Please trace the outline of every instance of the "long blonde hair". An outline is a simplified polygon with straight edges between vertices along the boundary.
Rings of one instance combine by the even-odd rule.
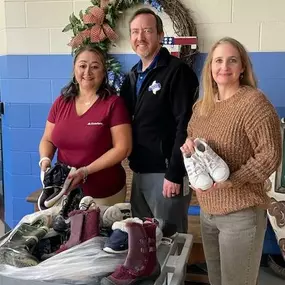
[[[242,66],[244,70],[243,74],[240,78],[240,85],[245,85],[250,86],[257,89],[257,82],[253,70],[251,61],[245,48],[240,42],[232,38],[228,37],[224,37],[215,43],[212,47],[205,61],[202,73],[201,86],[202,84],[202,97],[200,101],[201,102],[200,109],[200,114],[206,116],[214,109],[215,103],[215,96],[218,91],[217,85],[213,78],[212,73],[211,66],[213,58],[213,54],[216,48],[221,44],[226,43],[230,44],[237,49],[240,55]]]

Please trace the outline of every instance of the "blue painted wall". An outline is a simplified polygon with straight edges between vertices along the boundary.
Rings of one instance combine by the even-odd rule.
[[[4,103],[4,113],[2,121],[3,135],[3,143],[5,214],[6,223],[11,227],[15,226],[24,215],[33,211],[32,205],[25,201],[26,196],[40,187],[38,160],[38,145],[42,135],[47,115],[53,101],[59,94],[60,90],[69,80],[72,70],[72,58],[68,55],[9,55],[0,57],[0,89],[1,99]],[[267,95],[276,108],[280,116],[285,117],[285,53],[250,53],[256,74],[259,81],[259,86]],[[125,72],[129,70],[138,60],[137,55],[116,55],[121,63]],[[196,73],[200,74],[206,54],[200,54],[197,59],[195,65]]]

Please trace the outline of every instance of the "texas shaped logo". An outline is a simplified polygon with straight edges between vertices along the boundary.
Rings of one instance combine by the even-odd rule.
[[[161,88],[161,84],[159,82],[153,81],[153,83],[149,86],[148,91],[152,91],[155,96],[156,94]]]

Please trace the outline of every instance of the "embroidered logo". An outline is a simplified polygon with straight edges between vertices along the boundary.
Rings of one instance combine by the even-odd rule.
[[[153,83],[149,86],[148,91],[152,91],[155,96],[156,94],[161,88],[161,84],[159,82],[153,81]]]
[[[90,122],[86,125],[91,126],[96,126],[94,125],[100,126],[104,124],[101,122]]]

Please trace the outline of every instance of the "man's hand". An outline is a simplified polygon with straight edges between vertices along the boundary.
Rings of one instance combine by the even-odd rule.
[[[206,190],[198,189],[194,189],[196,188],[191,187],[192,189],[200,194],[202,194],[202,195],[207,193],[211,191],[214,191],[220,189],[224,189],[231,188],[232,186],[232,182],[230,180],[226,180],[226,181],[219,183],[214,183],[212,187]]]
[[[166,179],[164,179],[163,190],[163,195],[165,198],[169,198],[174,197],[180,193],[180,191],[181,185],[179,184],[174,183]]]

